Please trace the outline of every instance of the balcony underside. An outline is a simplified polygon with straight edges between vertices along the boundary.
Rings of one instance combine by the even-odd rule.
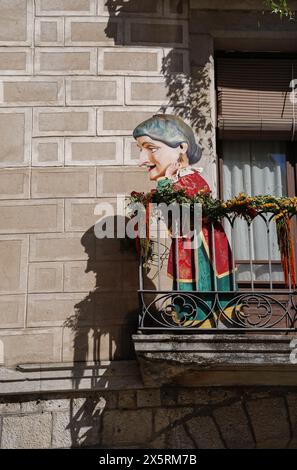
[[[140,332],[132,337],[145,386],[179,385],[193,387],[207,385],[227,386],[254,385],[297,385],[297,364],[294,340],[297,336],[293,334],[256,334],[249,332],[237,334],[206,334],[202,335],[168,334],[144,334]]]

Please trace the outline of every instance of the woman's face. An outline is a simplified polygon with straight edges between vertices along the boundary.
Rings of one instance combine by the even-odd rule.
[[[138,148],[140,149],[140,155],[139,166],[144,166],[147,168],[150,181],[151,180],[156,180],[160,177],[164,176],[167,168],[170,164],[176,163],[181,153],[183,153],[183,149],[179,146],[175,148],[169,146],[160,141],[154,140],[147,136],[141,136],[136,139]]]

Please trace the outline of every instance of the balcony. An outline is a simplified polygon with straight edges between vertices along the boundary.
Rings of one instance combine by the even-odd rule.
[[[275,212],[260,211],[250,219],[238,213],[224,216],[220,221],[228,240],[232,252],[231,281],[230,290],[219,290],[217,277],[213,274],[216,270],[218,250],[215,246],[215,233],[217,222],[209,221],[209,257],[212,267],[211,289],[205,291],[198,289],[199,283],[196,274],[189,290],[185,290],[184,284],[167,277],[167,266],[171,245],[175,247],[174,270],[179,280],[179,236],[165,237],[162,225],[162,215],[159,210],[156,215],[156,225],[150,240],[150,256],[148,261],[141,255],[139,261],[139,317],[138,332],[133,338],[144,381],[148,385],[175,383],[191,386],[195,386],[204,382],[220,385],[262,383],[280,384],[284,378],[286,384],[292,380],[290,373],[294,367],[294,353],[297,319],[296,288],[290,262],[285,266],[280,249],[282,241],[278,240]],[[199,272],[198,246],[192,250],[195,273]],[[292,238],[294,234],[296,214],[288,217]]]

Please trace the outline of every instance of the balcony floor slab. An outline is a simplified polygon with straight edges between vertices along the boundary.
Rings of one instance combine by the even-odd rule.
[[[145,334],[139,333],[132,336],[142,376],[145,386],[179,385],[196,387],[206,385],[229,386],[250,385],[297,385],[297,336],[293,334],[288,335],[280,334],[193,334],[189,335],[177,334]],[[293,341],[296,337],[295,345]]]

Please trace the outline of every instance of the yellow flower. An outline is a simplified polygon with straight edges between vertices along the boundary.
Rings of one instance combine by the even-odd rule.
[[[288,212],[285,210],[283,211],[282,211],[274,217],[276,221],[277,220],[281,218],[284,218],[288,216]]]
[[[262,207],[265,208],[274,208],[279,207],[274,203],[264,203]]]

